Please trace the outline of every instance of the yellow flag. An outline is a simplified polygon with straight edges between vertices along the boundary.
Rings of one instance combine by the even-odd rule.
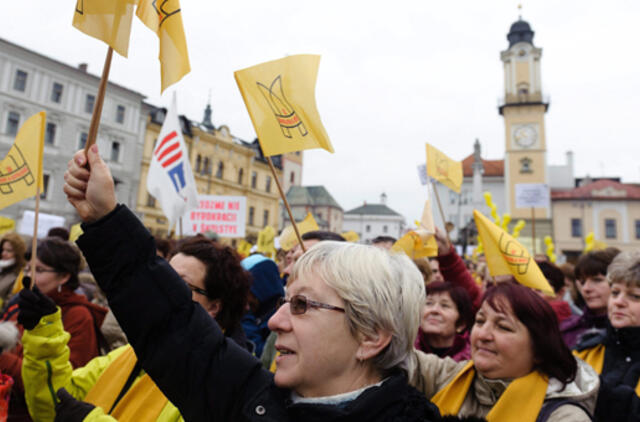
[[[0,215],[0,235],[15,230],[15,226],[16,224],[15,220],[5,217],[1,217]]]
[[[427,163],[426,161],[427,174],[450,189],[459,193],[462,185],[463,177],[462,163],[451,159],[443,153],[431,145],[427,143],[426,147]]]
[[[437,256],[437,245],[433,236],[422,237],[421,234],[415,231],[409,231],[394,243],[391,249],[392,251],[403,252],[413,259],[420,258]]]
[[[98,39],[106,43],[122,56],[127,58],[131,25],[133,14],[133,9],[138,0],[77,0],[73,20],[73,26],[88,35]]]
[[[280,235],[279,239],[280,247],[286,251],[292,249],[298,242],[293,226],[289,225],[284,229]],[[319,230],[319,227],[312,214],[309,212],[303,221],[297,223],[298,231],[301,236],[305,233],[312,231]]]
[[[71,226],[69,237],[69,241],[71,242],[75,242],[83,233],[83,231],[81,227],[81,223],[78,223]]]
[[[244,100],[264,154],[268,156],[314,148],[323,148],[330,152],[334,151],[327,134],[321,122],[315,99],[315,87],[320,57],[316,55],[296,55],[261,64],[234,72],[235,78]]]
[[[340,235],[348,242],[350,242],[355,243],[359,241],[359,236],[355,231],[351,230],[352,231],[345,232]]]
[[[474,217],[480,238],[481,238],[488,267],[492,276],[505,275],[513,275],[520,284],[535,289],[554,295],[554,292],[538,266],[524,246],[478,211],[474,209]]]
[[[257,243],[257,251],[271,258],[275,258],[276,252],[274,243],[276,234],[274,228],[270,226],[266,226],[264,229],[259,232]]]
[[[158,35],[159,41],[159,59],[161,63],[161,92],[171,85],[177,82],[190,71],[190,66],[179,0],[165,0],[161,1],[151,0],[139,0],[136,15],[144,24]]]
[[[38,185],[42,193],[43,186],[42,163],[46,114],[43,110],[27,119],[18,132],[14,142],[7,155],[0,163],[0,209],[7,207],[22,200],[36,195]]]
[[[237,249],[237,252],[244,257],[245,257],[249,256],[251,249],[253,246],[252,244],[243,239],[239,242],[239,245]]]

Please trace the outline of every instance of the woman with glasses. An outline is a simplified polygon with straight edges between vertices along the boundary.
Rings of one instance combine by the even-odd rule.
[[[78,408],[97,417],[125,421],[134,416],[136,421],[176,422],[183,420],[179,412],[145,373],[131,346],[126,345],[91,361],[79,371],[72,371],[67,359],[66,337],[59,322],[51,315],[44,315],[37,326],[25,332],[23,339],[25,346],[25,354],[29,359],[25,362],[23,373],[27,402],[33,420],[60,420],[69,421],[74,419]],[[191,299],[205,310],[211,320],[215,320],[225,335],[243,347],[249,347],[239,322],[245,311],[251,276],[241,267],[239,257],[233,249],[202,237],[193,237],[179,243],[170,261],[171,266],[191,291]],[[65,407],[55,412],[53,398],[50,392],[64,387],[68,394]],[[151,300],[152,294],[138,296],[144,300]],[[46,342],[47,348],[38,347]]]
[[[68,343],[69,355],[68,359],[73,368],[81,367],[100,354],[101,337],[100,327],[108,311],[104,308],[89,302],[85,296],[74,293],[79,285],[78,274],[82,264],[81,254],[73,244],[56,237],[49,237],[38,241],[33,284],[40,292],[51,300],[51,309],[60,318],[69,337]],[[10,413],[15,419],[20,415],[28,417],[23,399],[24,389],[21,374],[23,363],[23,349],[21,344],[10,353],[0,354],[0,370],[11,375],[15,381]],[[26,312],[20,305],[17,295],[5,313],[3,319],[17,321],[23,325],[19,329],[31,329],[36,322],[29,319]],[[25,269],[25,279],[31,275],[31,268],[28,263]]]
[[[85,167],[87,160],[82,150],[75,155],[65,176],[65,192],[85,223],[84,234],[78,241],[98,282],[106,292],[111,306],[148,373],[189,421],[233,420],[238,421],[338,420],[342,421],[383,420],[423,421],[438,420],[438,412],[422,394],[408,385],[406,373],[414,368],[413,341],[418,330],[420,310],[424,299],[424,283],[419,272],[407,257],[394,255],[370,246],[322,241],[301,257],[294,267],[285,302],[270,319],[268,326],[278,334],[276,347],[280,353],[275,376],[263,369],[259,361],[228,339],[202,308],[191,302],[191,292],[168,265],[156,257],[151,236],[137,218],[124,206],[117,205],[109,170],[94,145],[88,152],[90,171]]]

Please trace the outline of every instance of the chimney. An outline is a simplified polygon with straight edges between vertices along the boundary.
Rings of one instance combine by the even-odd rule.
[[[88,65],[87,63],[81,63],[78,65],[78,69],[83,72],[86,73],[87,73]]]

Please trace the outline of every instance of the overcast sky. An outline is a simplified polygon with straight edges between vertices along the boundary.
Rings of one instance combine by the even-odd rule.
[[[322,55],[316,92],[319,112],[336,151],[334,155],[322,150],[305,151],[303,185],[323,184],[346,211],[367,202],[376,203],[384,190],[388,196],[388,205],[405,216],[409,223],[420,217],[425,193],[418,179],[416,166],[425,161],[425,142],[432,143],[456,160],[472,153],[474,139],[479,138],[485,159],[504,158],[504,123],[496,108],[504,89],[500,52],[508,47],[506,36],[510,26],[518,17],[517,0],[457,1],[397,0],[247,1],[181,0],[192,72],[160,96],[157,37],[134,17],[128,60],[114,54],[110,79],[145,95],[149,103],[167,107],[174,89],[178,96],[179,113],[200,121],[210,92],[214,125],[226,124],[235,136],[251,141],[256,136],[232,74],[236,70],[292,54],[309,53]],[[545,1],[523,1],[522,16],[535,30],[534,45],[542,48],[542,90],[552,101],[545,121],[549,164],[563,164],[567,149],[575,152],[576,176],[620,176],[624,182],[640,182],[640,51],[640,1]],[[0,20],[0,37],[72,65],[87,62],[91,73],[100,75],[107,47],[70,26],[76,0],[4,2]]]

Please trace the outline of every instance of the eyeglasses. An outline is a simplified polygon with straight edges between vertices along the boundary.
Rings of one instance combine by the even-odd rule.
[[[295,295],[288,299],[281,297],[279,298],[276,305],[278,309],[286,303],[290,303],[290,308],[291,314],[296,315],[300,315],[306,313],[309,307],[316,308],[321,308],[325,309],[338,311],[345,312],[345,309],[335,306],[319,302],[309,299],[303,295]]]
[[[44,273],[50,272],[51,273],[59,273],[59,271],[54,269],[47,269],[42,267],[36,266],[35,269],[35,273],[39,274]],[[31,268],[30,266],[26,266],[24,270],[27,274],[31,272]]]
[[[185,282],[191,291],[198,293],[207,297],[208,297],[208,295],[207,291],[191,284],[187,282]]]

